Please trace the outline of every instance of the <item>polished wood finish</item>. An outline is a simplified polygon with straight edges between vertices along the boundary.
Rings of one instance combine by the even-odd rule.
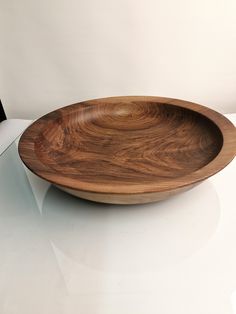
[[[167,98],[139,96],[129,96],[125,97],[115,97],[86,101],[61,108],[46,115],[35,122],[25,131],[20,140],[19,147],[20,156],[27,167],[36,174],[72,194],[88,199],[102,202],[126,204],[151,202],[162,199],[179,192],[188,189],[222,169],[234,158],[236,151],[236,131],[232,123],[220,114],[204,106],[180,100]]]

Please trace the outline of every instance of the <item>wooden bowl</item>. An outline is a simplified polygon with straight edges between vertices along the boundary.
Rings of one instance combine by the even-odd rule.
[[[42,117],[28,127],[20,139],[19,148],[19,153],[24,163],[32,172],[62,189],[79,197],[99,202],[125,204],[145,203],[160,200],[190,188],[224,168],[234,158],[236,151],[236,133],[234,125],[222,115],[204,106],[180,100],[167,98],[138,96],[115,97],[85,101],[61,108]]]

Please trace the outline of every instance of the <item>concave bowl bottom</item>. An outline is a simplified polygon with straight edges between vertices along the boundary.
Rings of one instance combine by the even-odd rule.
[[[53,122],[49,123],[35,142],[35,152],[40,161],[47,162],[56,173],[62,173],[66,176],[87,183],[95,183],[102,186],[117,185],[117,187],[124,185],[139,185],[167,181],[185,176],[203,167],[216,157],[221,149],[223,141],[221,132],[213,122],[204,116],[194,111],[182,107],[154,102],[137,101],[129,102],[125,101],[111,104],[102,102],[95,105],[90,105],[85,102],[78,105],[69,106],[55,112]],[[59,185],[59,187],[75,195],[94,200],[109,202],[109,195],[102,195],[85,191],[80,191],[69,189]],[[150,193],[143,202],[156,200],[157,194]],[[127,203],[127,199],[123,200],[125,195],[116,195],[119,203]],[[135,200],[130,203],[141,202],[142,194],[137,200],[137,195],[133,195]],[[115,195],[111,195],[111,202],[115,203],[114,199]],[[162,194],[158,199],[163,199]]]

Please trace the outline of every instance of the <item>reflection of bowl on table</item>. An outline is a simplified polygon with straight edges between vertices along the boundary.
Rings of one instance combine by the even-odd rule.
[[[122,273],[127,274],[163,271],[167,267],[171,267],[190,257],[206,244],[216,231],[220,216],[220,206],[217,194],[212,183],[207,181],[188,192],[161,202],[150,204],[126,206],[94,203],[75,198],[60,191],[52,186],[48,190],[43,202],[42,213],[42,220],[45,233],[53,247],[61,268],[73,270],[75,265],[78,265],[78,271],[82,267],[81,271],[85,271],[83,267],[104,272]]]
[[[235,154],[235,128],[224,116],[208,108],[188,102],[172,99],[156,97],[131,96],[129,97],[115,97],[88,101],[61,108],[44,116],[35,122],[25,131],[20,140],[19,153],[26,166],[36,174],[70,193],[84,198],[101,202],[126,204],[131,203],[145,203],[162,199],[191,187],[217,172],[227,165],[233,158]]]

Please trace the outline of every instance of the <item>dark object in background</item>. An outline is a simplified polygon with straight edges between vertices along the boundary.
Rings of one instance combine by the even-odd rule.
[[[1,102],[1,99],[0,102],[0,122],[2,122],[2,121],[7,119],[6,116],[5,112],[3,108],[3,106]]]

